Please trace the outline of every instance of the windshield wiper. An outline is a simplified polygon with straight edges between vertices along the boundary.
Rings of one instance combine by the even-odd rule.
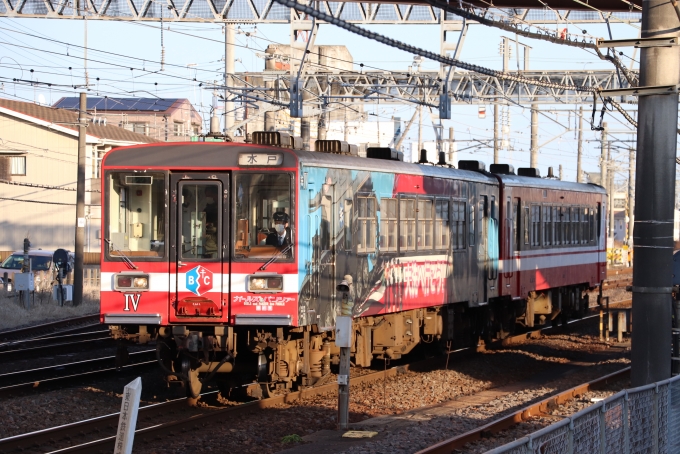
[[[281,250],[269,260],[265,263],[259,268],[259,271],[264,271],[268,265],[275,262],[280,256],[287,253],[292,249],[293,245],[292,243]]]
[[[130,269],[138,269],[138,267],[121,251],[115,248],[115,245],[109,239],[105,239],[105,242],[111,247],[113,251],[119,254],[119,255],[126,264]]]

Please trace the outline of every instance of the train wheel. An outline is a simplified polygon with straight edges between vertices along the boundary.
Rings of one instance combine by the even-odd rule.
[[[191,369],[191,363],[190,359],[186,357],[182,359],[182,371],[187,380],[184,383],[187,398],[192,399],[198,399],[200,395],[202,384],[198,376],[198,369]]]

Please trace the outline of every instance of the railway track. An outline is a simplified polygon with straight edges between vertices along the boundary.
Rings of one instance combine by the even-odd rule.
[[[417,452],[416,454],[450,454],[455,450],[462,448],[469,443],[477,441],[492,434],[508,429],[515,425],[539,415],[547,413],[554,408],[576,398],[585,393],[626,377],[630,372],[630,366],[597,379],[577,386],[549,397],[538,402],[524,407],[506,416],[462,434],[443,441]]]
[[[104,347],[108,345],[112,346],[115,345],[109,334],[109,330],[98,330],[89,332],[36,338],[18,341],[0,343],[0,362],[6,362],[18,359],[27,359],[73,353],[78,353]]]
[[[110,356],[25,370],[0,374],[0,396],[16,395],[29,392],[33,392],[37,389],[43,390],[75,384],[96,377],[114,374],[120,371],[128,371],[135,370],[155,364],[155,348],[143,351],[130,353],[131,364],[118,368],[114,367],[115,356]],[[3,452],[1,446],[0,452]]]
[[[95,326],[100,326],[99,321],[99,314],[66,319],[12,330],[0,331],[0,340],[4,341],[28,338],[32,338],[59,333],[63,334],[77,332],[80,330],[91,328]]]
[[[202,407],[191,410],[191,415],[186,417],[188,400],[184,398],[140,408],[135,439],[135,443],[141,443],[174,431],[186,431],[219,419],[226,419],[334,391],[337,389],[337,382],[332,382],[327,384],[269,398],[220,409]],[[0,452],[9,453],[30,451],[38,446],[48,446],[56,452],[63,453],[86,453],[109,452],[113,449],[119,414],[113,413],[108,415],[0,440]],[[352,377],[351,381],[352,385],[373,382],[386,379],[416,368],[443,366],[446,357],[438,357],[410,364],[396,366],[385,370]],[[510,344],[519,343],[529,338],[538,337],[550,330],[559,331],[565,327],[543,327],[532,332],[506,338]],[[450,353],[450,359],[468,354],[471,349],[462,349]],[[569,323],[581,323],[599,315],[592,315]],[[202,395],[205,400],[217,392],[210,392]]]

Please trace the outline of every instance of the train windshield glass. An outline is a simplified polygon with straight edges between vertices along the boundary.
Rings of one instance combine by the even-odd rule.
[[[107,212],[108,228],[108,255],[112,257],[130,256],[138,260],[146,258],[163,257],[165,253],[165,177],[162,173],[149,173],[113,172],[107,175],[108,208]]]
[[[238,259],[267,259],[279,255],[279,260],[284,260],[292,258],[292,240],[291,236],[292,218],[292,211],[291,176],[287,174],[238,173],[234,179],[235,211],[235,234],[234,257]]]

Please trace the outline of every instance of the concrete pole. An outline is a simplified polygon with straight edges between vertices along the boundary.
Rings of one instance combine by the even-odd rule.
[[[311,128],[309,118],[301,118],[301,126],[300,128],[302,141],[304,150],[310,150]]]
[[[85,184],[86,150],[87,106],[86,93],[82,92],[80,95],[79,118],[78,155],[76,205],[75,254],[74,272],[73,277],[74,281],[73,290],[73,302],[74,306],[81,304],[83,296],[84,243],[85,231]]]
[[[454,129],[453,127],[449,127],[448,139],[449,143],[449,163],[453,165],[457,165],[457,162],[455,162],[454,141]]]
[[[636,172],[636,196],[640,196],[641,203],[635,205],[634,254],[632,312],[636,332],[632,341],[631,360],[631,384],[635,387],[670,378],[671,374],[671,329],[672,309],[671,294],[673,263],[673,235],[677,137],[678,95],[639,96]],[[674,85],[680,83],[680,49],[676,47],[650,47],[641,49],[640,62],[640,87],[660,85]],[[642,24],[641,37],[678,37],[678,18],[671,3],[666,0],[647,0],[642,3]]]
[[[600,168],[601,182],[601,186],[606,189],[608,180],[607,179],[607,155],[606,157],[607,149],[607,124],[605,121],[603,124],[603,129],[601,133],[601,149]]]
[[[629,150],[629,167],[628,190],[628,217],[629,217],[627,226],[628,230],[628,240],[629,250],[632,251],[633,239],[634,211],[635,200],[634,183],[635,150],[631,147]]]
[[[423,124],[422,119],[422,105],[418,105],[418,143],[416,156],[416,160],[420,160],[420,152],[423,148],[422,137]],[[412,155],[412,159],[414,158]]]
[[[612,161],[611,158],[611,142],[608,142],[607,147],[607,165],[608,169],[607,173],[608,177],[608,207],[609,221],[608,236],[613,239],[614,237],[614,223],[615,219],[614,214],[614,198],[615,186],[614,177],[615,175],[611,166]]]
[[[345,107],[344,112],[344,119],[343,136],[343,140],[346,142],[348,142],[348,122],[347,111],[347,107]]]
[[[563,167],[561,163],[559,166],[559,180],[562,181],[563,179]]]
[[[234,103],[226,101],[232,97],[226,87],[233,87],[233,75],[235,71],[235,28],[233,24],[225,24],[225,112],[225,133],[232,133],[231,128],[233,128],[235,121]]]
[[[494,156],[493,160],[494,164],[499,164],[499,110],[498,103],[494,101]]]
[[[538,168],[538,105],[534,103],[531,106],[531,134],[530,157],[530,167],[534,168]]]
[[[583,141],[582,143],[583,121],[583,108],[581,105],[579,109],[578,144],[577,153],[577,183],[583,183],[582,163]]]
[[[327,117],[325,109],[324,109],[322,113],[319,117],[318,126],[318,131],[317,135],[319,140],[326,140],[327,134],[327,123],[326,119]]]

